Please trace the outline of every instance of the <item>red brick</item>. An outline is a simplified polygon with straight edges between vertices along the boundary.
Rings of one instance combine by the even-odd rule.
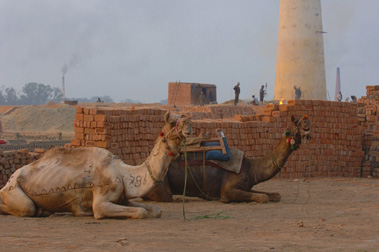
[[[76,146],[80,146],[81,144],[81,140],[79,139],[71,139],[71,145]]]
[[[34,148],[33,152],[38,153],[44,153],[47,151],[45,149],[41,148]]]
[[[288,106],[285,104],[280,104],[279,107],[279,111],[288,111]]]
[[[95,142],[93,141],[86,141],[85,144],[85,146],[90,147],[95,147]]]
[[[75,114],[75,120],[83,121],[84,118],[84,114],[77,114],[79,113]]]
[[[266,107],[266,109],[273,110],[278,110],[279,109],[279,105],[277,104],[267,104]]]

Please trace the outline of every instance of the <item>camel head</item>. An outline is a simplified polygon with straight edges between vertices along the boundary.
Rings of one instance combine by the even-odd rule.
[[[181,143],[185,138],[189,137],[192,131],[192,123],[190,118],[180,115],[173,113],[167,112],[164,117],[165,123],[160,134],[163,139],[162,140],[167,143],[168,147],[171,152],[177,153]]]
[[[287,129],[288,130],[284,133],[287,137],[287,141],[288,141],[291,147],[291,149],[295,150],[298,148],[302,141],[302,139],[311,139],[310,130],[310,122],[308,118],[309,117],[305,115],[298,119],[296,120],[294,116],[291,117],[292,123]]]

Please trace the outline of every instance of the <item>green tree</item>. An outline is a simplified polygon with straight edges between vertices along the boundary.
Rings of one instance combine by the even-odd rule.
[[[6,88],[5,91],[4,97],[6,106],[7,105],[18,105],[19,103],[19,98],[18,98],[16,90],[13,88]]]
[[[54,102],[57,103],[61,102],[63,98],[63,94],[59,88],[55,87],[54,86],[51,97],[49,99]]]
[[[0,91],[0,105],[5,105],[6,103],[6,102],[3,92],[4,88],[1,88]]]
[[[44,104],[53,96],[54,90],[49,86],[51,85],[46,85],[33,82],[32,82],[25,84],[25,85],[22,89],[22,93],[21,97],[20,97],[23,104],[27,104],[38,105]]]
[[[104,96],[102,96],[101,100],[105,103],[113,103],[114,101],[113,100],[110,96],[106,95]]]

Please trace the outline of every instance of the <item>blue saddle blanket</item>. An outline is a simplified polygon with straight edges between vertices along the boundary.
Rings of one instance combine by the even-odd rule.
[[[225,149],[227,153],[226,155],[223,155],[221,150],[216,150],[206,151],[205,156],[206,160],[217,160],[226,161],[230,159],[231,157],[230,152],[226,138],[227,137],[222,137],[224,143]],[[218,142],[205,142],[200,145],[204,146],[220,146],[220,143]]]

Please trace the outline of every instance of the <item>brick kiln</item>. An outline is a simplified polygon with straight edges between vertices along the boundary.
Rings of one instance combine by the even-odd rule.
[[[216,103],[217,101],[216,85],[212,84],[189,83],[177,82],[170,82],[168,88],[168,105],[200,105],[200,95],[202,91],[205,95],[205,104]]]

